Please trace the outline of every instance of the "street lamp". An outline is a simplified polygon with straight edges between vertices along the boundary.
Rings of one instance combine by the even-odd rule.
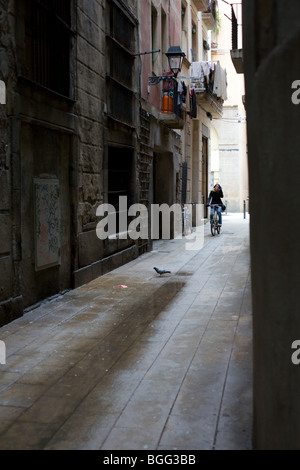
[[[167,56],[169,63],[170,70],[174,73],[176,79],[177,75],[181,70],[182,65],[183,57],[185,57],[185,53],[181,50],[180,46],[171,46],[165,54]]]

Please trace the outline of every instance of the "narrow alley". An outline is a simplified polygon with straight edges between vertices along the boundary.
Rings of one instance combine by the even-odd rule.
[[[90,450],[208,450],[251,449],[252,425],[252,326],[250,284],[249,223],[241,213],[224,215],[222,235],[212,237],[206,223],[204,248],[199,251],[184,250],[185,239],[154,242],[154,250],[78,288],[44,301],[22,317],[0,328],[0,340],[6,344],[6,365],[0,365],[0,449]],[[154,265],[167,269],[172,273],[160,276],[153,270]]]

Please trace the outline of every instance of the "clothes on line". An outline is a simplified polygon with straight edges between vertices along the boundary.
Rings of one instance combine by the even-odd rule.
[[[192,62],[190,70],[192,76],[175,78],[171,71],[165,73],[161,76],[149,77],[149,84],[156,85],[163,81],[163,85],[162,87],[164,95],[170,95],[174,100],[174,104],[176,108],[176,113],[181,115],[182,111],[182,104],[185,103],[186,107],[186,112],[193,118],[197,117],[197,92],[202,91],[200,92],[208,91],[215,95],[217,98],[223,102],[227,99],[227,73],[226,69],[222,68],[219,61],[215,62],[202,61],[200,62]],[[183,79],[191,81],[190,85],[186,85]]]
[[[191,76],[200,78],[193,78],[192,82],[192,86],[197,90],[202,91],[209,90],[219,98],[224,101],[227,100],[227,73],[226,69],[222,68],[219,61],[215,62],[208,62],[202,61],[200,62],[193,62],[191,65]]]

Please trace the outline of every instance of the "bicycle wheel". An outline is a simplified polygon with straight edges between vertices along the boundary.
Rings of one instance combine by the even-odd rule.
[[[215,236],[215,229],[216,231],[214,219],[212,219],[211,222],[211,232],[212,236]]]

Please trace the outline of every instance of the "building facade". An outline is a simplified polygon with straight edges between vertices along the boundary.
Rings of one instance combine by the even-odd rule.
[[[226,194],[227,210],[231,212],[243,212],[245,202],[248,210],[248,198],[249,194],[248,181],[247,143],[246,120],[246,112],[243,99],[245,94],[244,75],[242,69],[234,66],[231,56],[233,33],[234,18],[236,18],[236,34],[239,45],[242,49],[242,6],[241,1],[231,5],[227,2],[220,2],[219,9],[220,24],[218,29],[212,33],[212,56],[215,61],[220,60],[227,70],[228,98],[223,108],[223,116],[213,120],[212,159],[212,178],[214,182],[220,182]]]
[[[134,240],[127,235],[126,226],[131,221],[126,208],[137,202],[148,208],[153,204],[190,204],[191,216],[194,203],[204,202],[207,196],[210,155],[210,125],[213,112],[222,113],[220,99],[215,95],[191,80],[191,66],[208,60],[209,32],[215,25],[215,3],[204,0],[160,0],[110,0],[88,1],[63,0],[56,2],[49,0],[1,0],[0,37],[1,48],[0,161],[0,239],[0,325],[4,324],[23,314],[26,309],[48,297],[85,283],[133,259],[152,248],[151,236]],[[171,80],[166,52],[171,45],[180,45],[186,54],[180,76],[187,79]],[[114,209],[115,231],[102,238],[97,237],[97,227],[102,214],[98,209],[103,206]],[[162,106],[162,98],[170,99],[172,90],[173,106],[166,113]],[[127,207],[119,203],[126,198]]]
[[[211,156],[211,125],[212,117],[222,117],[224,97],[215,92],[213,79],[214,69],[210,51],[210,32],[216,27],[218,2],[184,0],[171,3],[166,1],[143,1],[143,14],[141,18],[141,31],[146,31],[143,35],[142,50],[160,51],[144,57],[142,64],[142,106],[151,117],[152,133],[157,138],[153,148],[154,160],[159,164],[153,168],[158,170],[158,174],[165,174],[163,186],[174,197],[167,199],[161,191],[158,197],[154,191],[153,201],[185,204],[195,225],[195,205],[205,203],[211,186],[210,176]],[[176,86],[181,91],[173,96],[173,89],[168,94],[168,63],[165,54],[171,45],[180,45],[185,55],[181,71],[176,80]],[[169,99],[170,94],[174,102],[171,113],[164,109],[164,100]],[[166,134],[170,140],[167,144],[169,155],[161,156],[164,152],[163,148],[166,142]],[[149,88],[149,75],[153,80]],[[208,216],[204,208],[204,217]],[[225,79],[221,77],[225,87]],[[154,171],[154,185],[156,176]]]
[[[126,195],[132,202],[137,196],[137,145],[136,128],[139,121],[139,77],[135,54],[138,49],[138,21],[136,2],[121,2],[115,1],[89,2],[34,0],[1,1],[1,78],[6,88],[6,104],[1,106],[1,141],[2,145],[1,174],[1,272],[0,324],[22,315],[25,308],[43,299],[92,279],[138,255],[138,248],[134,242],[128,239],[99,240],[96,235],[97,207],[104,203],[114,203],[116,195]]]

